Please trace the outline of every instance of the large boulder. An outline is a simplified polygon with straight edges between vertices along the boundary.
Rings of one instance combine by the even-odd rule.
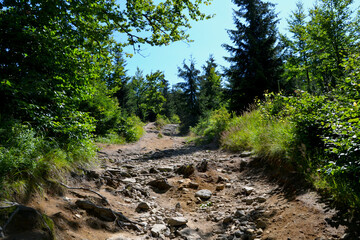
[[[26,206],[20,205],[6,205],[0,204],[0,237],[5,237],[5,239],[29,239],[50,240],[54,239],[54,225],[51,219],[45,215],[40,214],[39,212],[32,208]]]

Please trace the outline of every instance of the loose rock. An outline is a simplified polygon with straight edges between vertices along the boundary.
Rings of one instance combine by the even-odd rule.
[[[153,237],[159,237],[160,234],[164,233],[167,229],[166,225],[162,224],[155,224],[151,229],[151,233]]]
[[[187,240],[200,240],[202,239],[196,230],[189,228],[186,228],[182,229],[182,230],[178,232],[180,236]]]
[[[208,161],[205,159],[203,159],[196,167],[199,172],[206,172],[208,168]]]
[[[198,189],[199,185],[198,183],[193,182],[189,182],[187,185],[188,188],[194,189]]]
[[[172,217],[167,219],[167,223],[171,226],[180,226],[184,225],[189,221],[186,218],[182,217]]]
[[[159,193],[163,193],[169,190],[172,186],[168,183],[167,179],[163,178],[161,179],[157,179],[150,182],[147,184],[150,185],[153,189],[154,191]]]
[[[145,202],[140,202],[137,207],[136,210],[138,212],[145,212],[149,210],[150,208],[149,204]]]
[[[212,194],[213,193],[209,190],[205,189],[198,191],[195,193],[195,197],[198,197],[202,199],[203,200],[207,200],[211,198]]]
[[[182,175],[184,175],[182,176],[186,178],[188,177],[194,173],[195,169],[193,164],[189,164],[187,165],[183,165],[176,170],[175,173]]]

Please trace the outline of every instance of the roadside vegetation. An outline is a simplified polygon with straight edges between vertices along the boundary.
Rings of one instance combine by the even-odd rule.
[[[125,58],[133,54],[124,52],[124,46],[133,46],[136,53],[139,45],[163,46],[179,40],[190,40],[185,30],[190,27],[188,21],[212,18],[198,11],[201,4],[209,5],[210,1],[174,1],[168,4],[156,4],[151,1],[141,4],[136,0],[127,0],[128,6],[126,12],[114,1],[94,4],[84,7],[82,2],[25,1],[22,5],[12,1],[4,1],[0,6],[0,52],[5,53],[0,59],[0,190],[0,198],[9,198],[26,194],[33,189],[39,189],[50,180],[94,161],[97,149],[94,142],[119,144],[136,141],[143,135],[143,124],[153,120],[159,129],[170,123],[178,123],[183,134],[191,132],[198,137],[195,141],[199,143],[217,143],[220,147],[232,151],[251,151],[264,161],[277,168],[291,169],[301,174],[311,183],[331,196],[334,201],[352,209],[360,207],[360,74],[360,12],[351,11],[357,7],[352,0],[319,0],[314,7],[306,11],[300,1],[288,20],[288,36],[279,33],[277,26],[278,20],[274,4],[258,0],[235,0],[234,29],[227,30],[232,43],[222,46],[230,53],[225,59],[231,64],[221,72],[213,54],[199,69],[195,59],[184,60],[178,71],[179,82],[171,87],[162,70],[145,73],[139,67],[133,76],[128,76]],[[114,39],[114,32],[122,34],[121,43]],[[160,15],[156,22],[148,20]],[[142,32],[139,36],[132,34]]]
[[[251,29],[261,29],[262,24],[275,18],[265,17],[272,12],[263,13],[263,21],[252,22],[251,9],[264,9],[274,7],[270,4],[254,1],[253,5],[246,1],[233,1],[241,7],[236,16],[250,25],[236,20],[236,29],[228,32],[235,46],[225,46],[232,56],[227,59],[233,64],[227,71],[230,86],[227,110],[216,110],[202,118],[191,131],[199,136],[198,142],[216,142],[223,148],[232,151],[251,151],[266,164],[276,169],[295,172],[299,174],[321,192],[332,199],[334,203],[353,213],[359,210],[360,202],[360,113],[359,109],[360,99],[360,74],[359,34],[359,14],[350,10],[353,1],[319,1],[315,7],[306,12],[300,2],[288,21],[291,37],[283,35],[279,37],[284,53],[274,56],[282,56],[283,64],[279,73],[276,64],[266,64],[265,56],[271,52],[276,54],[276,45],[260,55],[250,53],[260,45],[255,38],[261,34],[251,33]],[[273,68],[273,73],[281,74],[272,79],[278,82],[267,82],[268,87],[255,81],[265,80],[269,81],[273,75],[266,73]],[[251,59],[250,63],[256,63],[269,68],[263,71],[246,63],[242,59]],[[258,40],[276,43],[272,40],[274,28],[269,28],[268,37]],[[255,93],[260,89],[252,89],[264,86],[263,94]],[[247,34],[254,34],[252,38],[241,35],[248,29]],[[251,24],[259,24],[258,28],[251,28]],[[275,58],[268,58],[269,62],[273,61],[277,62]]]
[[[67,171],[78,171],[78,168],[94,161],[97,149],[94,142],[113,143],[121,143],[137,141],[143,133],[143,122],[154,121],[157,114],[165,114],[170,118],[174,113],[165,112],[168,82],[161,71],[148,74],[144,78],[140,69],[134,77],[127,76],[124,57],[131,57],[132,53],[123,53],[125,46],[134,46],[134,51],[138,51],[137,47],[143,44],[154,46],[167,45],[172,42],[190,40],[185,31],[190,27],[189,20],[202,20],[210,18],[198,9],[205,1],[187,2],[180,1],[165,5],[149,1],[145,4],[140,4],[136,1],[128,0],[126,10],[114,1],[99,2],[88,5],[82,2],[62,1],[58,2],[38,0],[17,2],[9,0],[0,2],[0,195],[0,199],[22,198],[35,190],[39,190],[52,179],[61,178]],[[149,21],[153,15],[161,17],[156,21]],[[115,33],[121,35],[121,40],[115,38]],[[138,37],[134,32],[141,33]]]

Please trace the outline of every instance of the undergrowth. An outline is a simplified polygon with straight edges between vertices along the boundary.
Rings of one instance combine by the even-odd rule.
[[[259,157],[273,161],[277,161],[280,159],[285,160],[289,159],[289,145],[293,137],[291,124],[285,119],[281,121],[276,121],[269,119],[264,119],[259,110],[252,110],[254,111],[244,113],[241,117],[235,117],[230,121],[228,129],[222,133],[221,140],[221,146],[225,149],[233,151],[252,151]]]
[[[226,130],[230,122],[231,115],[224,106],[219,109],[210,112],[199,120],[199,123],[195,126],[190,128],[190,132],[200,137],[194,138],[194,141],[199,144],[205,143],[209,143],[213,141],[218,142],[220,138],[221,133]]]
[[[222,148],[232,151],[251,151],[258,157],[273,167],[287,171],[295,171],[332,199],[339,206],[351,209],[351,211],[358,211],[360,207],[360,162],[359,158],[360,146],[360,129],[359,92],[351,82],[352,89],[345,84],[332,92],[318,96],[303,92],[296,92],[294,96],[283,96],[279,94],[267,94],[264,101],[258,103],[256,108],[239,116],[231,117],[229,113],[224,109],[214,111],[206,118],[202,120],[191,130],[200,137],[197,141],[203,143],[219,139]]]
[[[144,133],[144,129],[143,128],[144,124],[140,119],[140,118],[136,116],[132,116],[126,118],[110,129],[105,133],[97,136],[95,137],[95,141],[99,143],[114,144],[124,144],[128,142],[135,142],[139,140]]]
[[[84,167],[94,161],[96,152],[95,145],[89,140],[84,139],[61,144],[52,141],[36,135],[34,130],[24,125],[15,124],[10,129],[6,130],[2,129],[2,133],[0,149],[0,199],[10,199],[14,197],[18,200],[25,197],[34,191],[41,191],[46,183],[48,179],[58,179],[66,173],[74,168]]]
[[[165,125],[170,124],[179,124],[181,123],[180,119],[178,115],[174,114],[169,118],[164,115],[158,114],[157,114],[155,123],[155,127],[156,125],[157,129],[159,129],[163,128]]]

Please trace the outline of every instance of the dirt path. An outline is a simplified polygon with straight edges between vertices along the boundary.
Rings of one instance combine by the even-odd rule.
[[[73,174],[72,178],[67,181],[68,185],[92,189],[108,200],[108,204],[96,194],[82,189],[64,191],[62,196],[54,196],[49,193],[45,199],[32,202],[31,206],[48,215],[54,220],[57,229],[58,239],[106,239],[110,240],[133,239],[289,239],[346,239],[344,226],[333,227],[331,223],[335,212],[322,203],[316,193],[296,187],[296,191],[286,191],[268,177],[259,163],[247,153],[235,154],[225,152],[209,147],[198,147],[186,145],[185,138],[175,136],[175,126],[167,126],[160,135],[152,123],[145,127],[146,133],[140,141],[133,144],[104,146],[99,153],[101,164],[96,170],[86,171],[85,176]]]

